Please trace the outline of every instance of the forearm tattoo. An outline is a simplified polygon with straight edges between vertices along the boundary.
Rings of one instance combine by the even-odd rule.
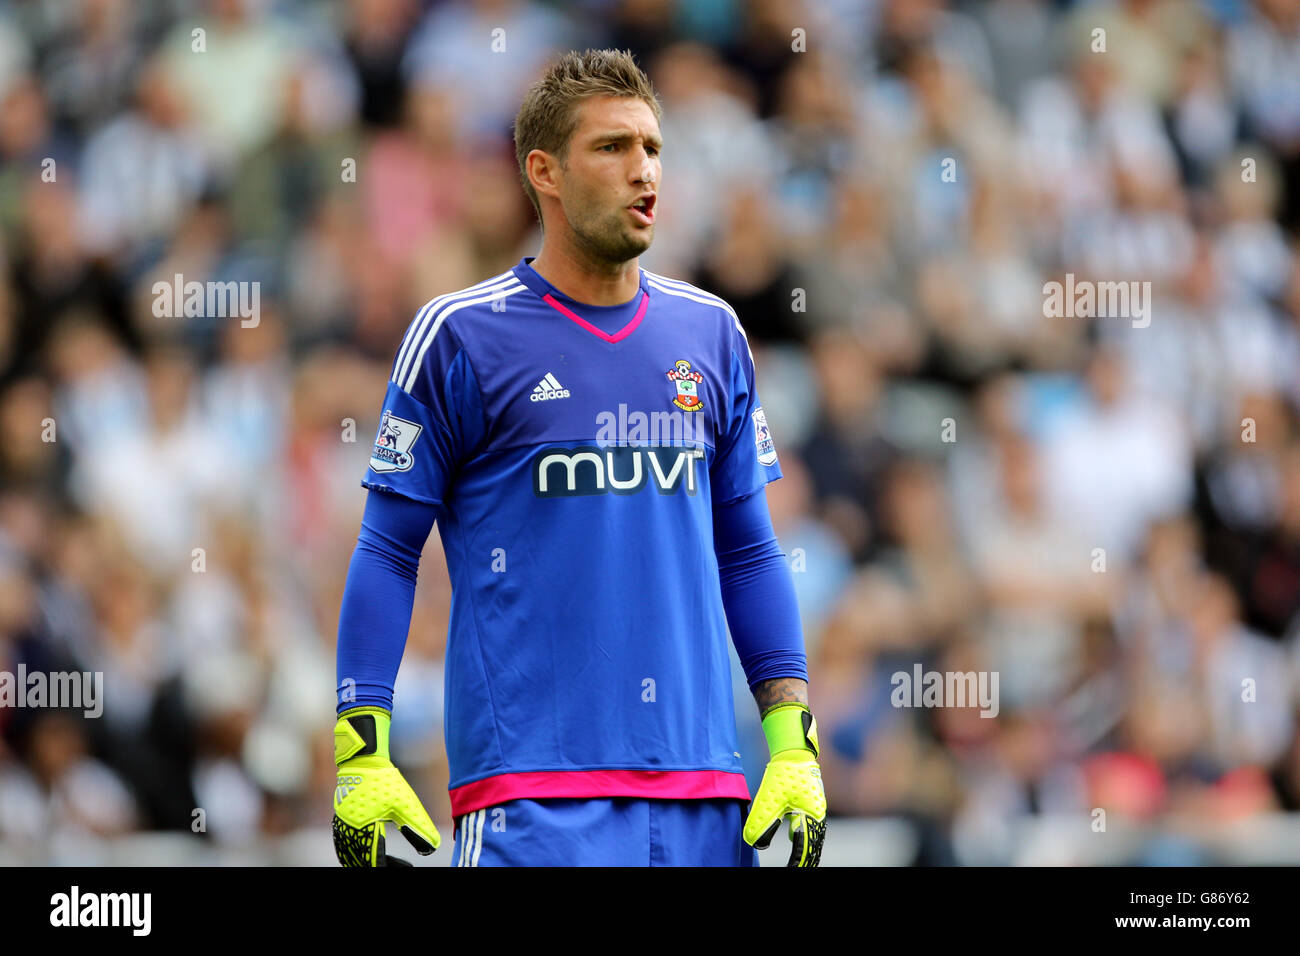
[[[761,715],[776,704],[786,702],[797,702],[808,705],[807,681],[797,678],[777,678],[761,682],[754,688],[753,693]]]

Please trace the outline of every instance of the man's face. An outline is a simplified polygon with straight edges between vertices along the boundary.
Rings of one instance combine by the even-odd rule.
[[[662,145],[659,128],[650,106],[636,98],[603,96],[586,99],[579,107],[579,123],[569,143],[568,154],[557,175],[557,186],[565,217],[579,246],[599,262],[622,263],[635,258],[648,250],[653,238],[657,196],[661,178],[660,152]]]

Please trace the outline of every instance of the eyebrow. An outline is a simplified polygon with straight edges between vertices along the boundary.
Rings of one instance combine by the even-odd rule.
[[[609,131],[592,136],[592,141],[601,143],[614,142],[625,142],[637,139],[636,135],[628,131]],[[656,135],[652,134],[644,138],[648,145],[660,150],[663,146],[662,139]]]

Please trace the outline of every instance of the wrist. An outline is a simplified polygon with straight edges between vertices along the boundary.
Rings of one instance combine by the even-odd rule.
[[[390,712],[382,708],[370,706],[363,706],[349,709],[338,715],[334,735],[336,765],[365,766],[388,766],[391,762],[389,752]]]
[[[819,752],[815,721],[808,706],[799,702],[782,702],[771,707],[762,715],[762,726],[769,748],[770,755],[774,757],[780,752],[806,750],[817,756]]]

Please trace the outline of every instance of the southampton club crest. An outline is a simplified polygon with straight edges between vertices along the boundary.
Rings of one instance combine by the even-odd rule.
[[[422,430],[422,425],[397,417],[386,409],[383,414],[370,461],[370,468],[378,473],[408,471],[413,467],[412,449],[416,439]]]
[[[672,403],[679,408],[686,411],[701,411],[704,406],[698,392],[698,387],[703,381],[703,375],[691,370],[691,363],[685,360],[680,360],[675,363],[675,368],[666,373],[669,380],[675,384],[676,394]]]

